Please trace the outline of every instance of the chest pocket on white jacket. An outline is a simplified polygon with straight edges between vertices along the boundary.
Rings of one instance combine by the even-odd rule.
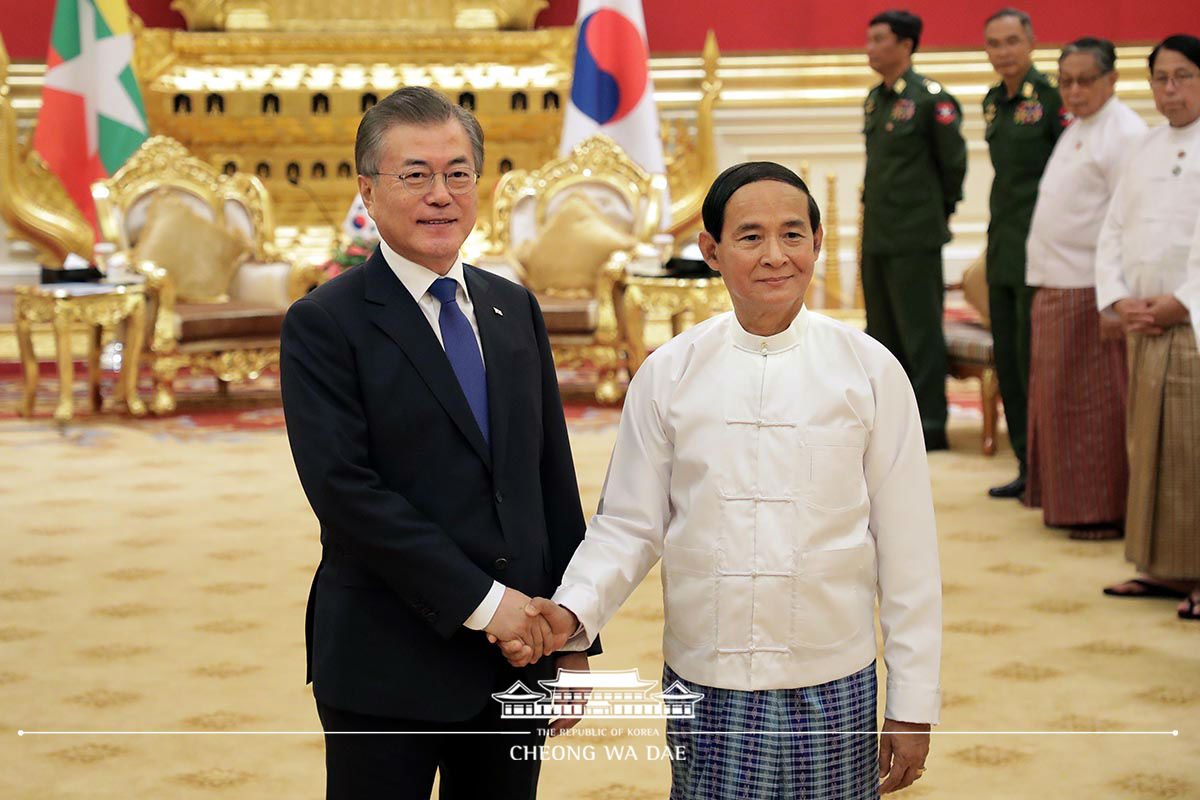
[[[830,511],[839,511],[860,506],[867,498],[863,461],[867,434],[861,430],[810,426],[800,430],[803,453],[799,469],[800,495],[808,505]]]

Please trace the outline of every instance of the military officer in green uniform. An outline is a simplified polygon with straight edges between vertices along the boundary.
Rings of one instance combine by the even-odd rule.
[[[864,105],[866,149],[862,268],[862,278],[868,333],[887,347],[903,366],[913,386],[918,403],[927,449],[946,449],[946,391],[947,355],[942,323],[944,286],[941,246],[950,240],[948,220],[960,198],[967,165],[966,146],[961,131],[961,111],[957,100],[935,82],[914,72],[911,63],[923,27],[919,16],[894,9],[875,16],[868,25],[867,53],[870,65],[883,79],[868,95]]]
[[[995,174],[991,190],[986,267],[996,370],[1009,436],[1019,464],[1019,474],[1012,482],[988,490],[992,497],[1020,497],[1024,493],[1026,470],[1027,402],[1029,374],[1032,300],[1035,289],[1025,284],[1026,243],[1041,176],[1059,135],[1072,119],[1063,107],[1055,82],[1032,66],[1034,35],[1027,13],[1007,7],[993,14],[985,23],[985,44],[988,58],[1001,79],[984,97],[983,106],[987,142]]]

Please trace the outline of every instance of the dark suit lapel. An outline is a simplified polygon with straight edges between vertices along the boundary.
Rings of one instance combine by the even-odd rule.
[[[416,371],[489,469],[491,465],[491,456],[456,376],[445,353],[424,314],[377,249],[370,259],[359,268],[365,270],[366,298],[369,318],[401,348]],[[490,394],[492,381],[489,368],[488,384]]]
[[[488,395],[491,448],[493,463],[504,464],[510,428],[508,416],[513,406],[509,393],[509,382],[503,377],[510,374],[514,356],[511,330],[516,318],[503,314],[516,314],[515,310],[504,306],[496,297],[483,274],[476,268],[464,264],[464,273],[479,330],[486,370]]]

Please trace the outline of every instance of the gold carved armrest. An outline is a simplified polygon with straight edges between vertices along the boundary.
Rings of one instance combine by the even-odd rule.
[[[129,252],[124,254],[128,261],[129,268],[135,273],[145,278],[145,286],[153,319],[148,320],[151,330],[150,350],[155,353],[169,353],[176,350],[181,332],[181,325],[176,312],[176,288],[167,270],[147,260],[135,260]]]
[[[626,268],[632,258],[627,250],[617,250],[610,256],[598,273],[595,294],[597,302],[597,317],[596,340],[597,344],[609,344],[623,346],[627,338],[622,299],[625,283]]]
[[[285,261],[290,264],[287,286],[288,299],[293,302],[306,294],[329,279],[329,275],[321,265],[302,264],[277,255],[274,260]]]
[[[667,196],[668,186],[667,176],[655,173],[649,176],[649,185],[645,195],[645,204],[644,211],[636,223],[634,234],[637,239],[642,242],[650,242],[654,236],[660,232],[664,204]]]

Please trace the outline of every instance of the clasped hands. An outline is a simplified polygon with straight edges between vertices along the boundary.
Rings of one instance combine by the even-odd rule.
[[[490,643],[497,644],[507,660],[516,668],[535,663],[543,656],[548,656],[562,648],[578,627],[578,621],[573,612],[545,598],[532,598],[512,588],[506,588],[499,607],[484,630]]]
[[[1113,309],[1119,316],[1126,333],[1142,333],[1152,335],[1160,335],[1168,328],[1185,322],[1189,319],[1188,309],[1172,294],[1165,294],[1143,299],[1125,298],[1114,303]]]

